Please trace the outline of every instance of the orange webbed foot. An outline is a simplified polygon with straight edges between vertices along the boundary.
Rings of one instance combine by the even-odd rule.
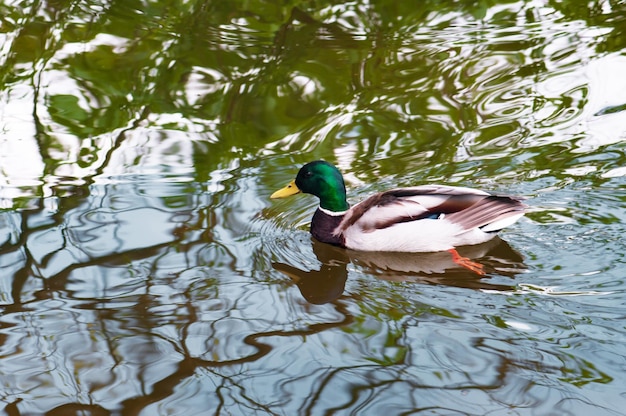
[[[481,276],[485,276],[484,266],[466,257],[461,256],[456,249],[453,248],[448,250],[452,255],[453,261],[457,264]]]

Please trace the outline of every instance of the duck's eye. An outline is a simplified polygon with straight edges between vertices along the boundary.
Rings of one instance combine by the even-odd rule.
[[[313,176],[313,172],[309,171],[306,171],[304,175],[304,176],[308,178],[309,177]]]

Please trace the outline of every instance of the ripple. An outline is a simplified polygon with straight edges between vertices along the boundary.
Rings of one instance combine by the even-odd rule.
[[[587,296],[610,295],[616,293],[609,291],[595,291],[591,290],[583,291],[571,291],[573,290],[565,291],[561,290],[557,287],[542,287],[529,284],[520,284],[519,286],[520,290],[519,294],[528,292],[541,294],[549,296]],[[592,273],[587,273],[591,275],[599,273],[598,272]]]

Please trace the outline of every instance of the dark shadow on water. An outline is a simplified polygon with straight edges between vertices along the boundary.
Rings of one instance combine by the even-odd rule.
[[[348,264],[353,264],[380,279],[397,282],[412,282],[425,284],[453,286],[462,288],[507,291],[515,290],[515,286],[490,283],[488,275],[495,274],[512,277],[526,269],[522,256],[503,240],[497,237],[487,243],[459,248],[458,251],[461,255],[480,262],[485,268],[488,276],[481,276],[454,263],[449,252],[423,253],[403,253],[361,252],[342,249],[312,240],[312,248],[321,265],[320,270],[302,270],[288,264],[276,262],[272,264],[275,269],[287,275],[298,287],[304,299],[313,304],[324,304],[339,298],[343,293],[348,276]]]

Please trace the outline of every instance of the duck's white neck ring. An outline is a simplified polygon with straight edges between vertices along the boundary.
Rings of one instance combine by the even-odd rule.
[[[325,209],[320,206],[317,208],[324,213],[330,216],[343,216],[348,211],[344,211],[336,212]]]

